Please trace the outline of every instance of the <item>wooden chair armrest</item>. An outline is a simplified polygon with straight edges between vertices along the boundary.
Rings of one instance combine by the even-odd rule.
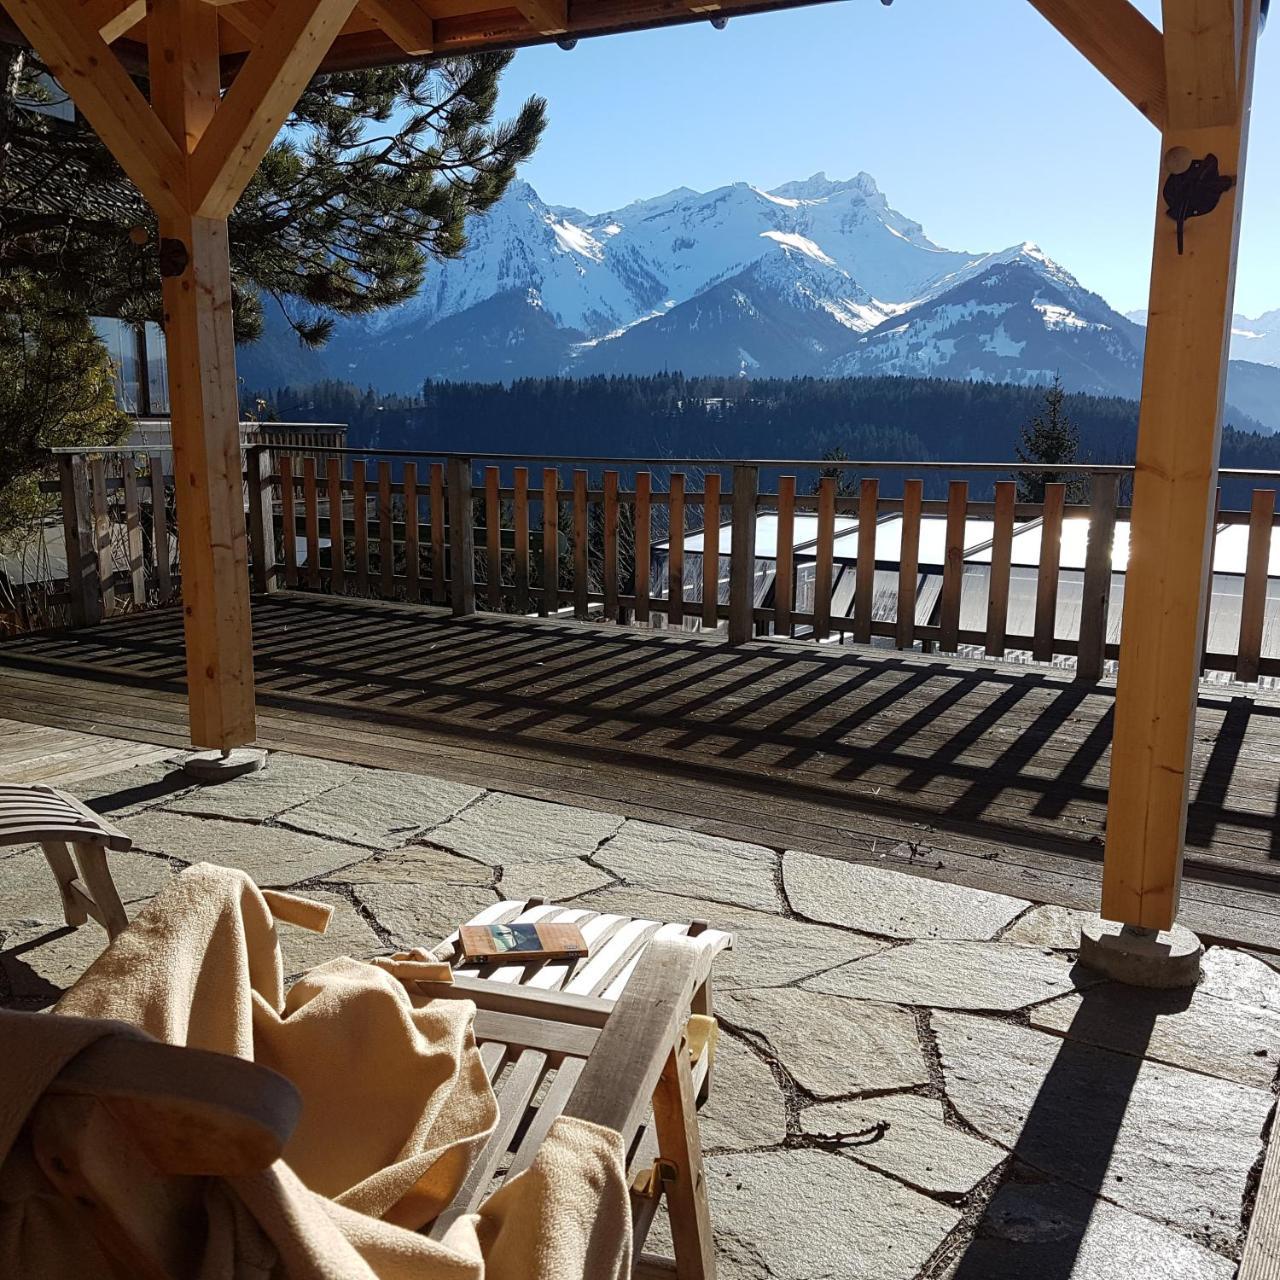
[[[654,940],[643,953],[599,1037],[562,1114],[616,1130],[628,1144],[649,1110],[663,1067],[682,1036],[701,969],[702,949],[691,939],[680,937]]]

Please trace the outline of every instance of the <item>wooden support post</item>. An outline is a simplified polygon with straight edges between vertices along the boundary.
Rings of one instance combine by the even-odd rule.
[[[758,467],[746,464],[736,464],[733,469],[730,586],[728,641],[731,645],[741,644],[752,637],[754,628],[754,593],[756,550],[756,511],[759,483]]]
[[[274,519],[271,486],[272,463],[270,449],[262,445],[254,445],[246,452],[246,471],[248,479],[250,540],[252,549],[253,587],[255,592],[263,594],[276,590]]]
[[[1210,5],[1194,0],[1164,0],[1163,40],[1168,90],[1168,119],[1163,133],[1117,696],[1101,911],[1107,919],[1150,929],[1168,929],[1177,913],[1187,809],[1188,785],[1231,320],[1254,56],[1259,22],[1259,0],[1238,0]],[[1170,175],[1212,155],[1232,183],[1211,212],[1188,219],[1182,229],[1167,215],[1162,191]],[[1232,93],[1224,93],[1219,68],[1229,65]]]
[[[80,453],[59,455],[61,499],[72,626],[92,626],[101,621],[102,605],[92,514],[90,509],[89,472],[86,457]]]
[[[471,458],[450,457],[447,464],[447,485],[449,512],[449,563],[451,604],[454,616],[467,616],[475,613],[475,573],[472,474]]]

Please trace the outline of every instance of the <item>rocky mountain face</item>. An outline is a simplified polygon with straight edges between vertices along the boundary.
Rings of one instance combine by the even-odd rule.
[[[528,183],[515,183],[497,207],[471,224],[468,248],[458,259],[433,266],[419,295],[399,308],[364,320],[342,322],[325,351],[302,352],[287,331],[275,330],[240,354],[241,375],[250,389],[336,377],[388,391],[412,391],[426,378],[505,382],[518,377],[674,371],[752,376],[902,375],[1037,384],[1059,375],[1070,390],[1129,396],[1137,394],[1144,332],[1138,318],[1123,317],[1030,242],[983,255],[953,251],[932,243],[920,225],[894,210],[866,173],[840,182],[821,174],[765,192],[742,182],[703,193],[684,188],[599,215],[545,203]],[[1280,367],[1280,317],[1275,311],[1254,321],[1240,320],[1234,353],[1254,362],[1233,370],[1231,388],[1270,429],[1280,429]]]

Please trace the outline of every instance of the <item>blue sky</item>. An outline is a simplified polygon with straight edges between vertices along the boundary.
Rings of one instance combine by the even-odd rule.
[[[932,239],[952,249],[989,250],[1031,239],[1121,310],[1144,306],[1157,184],[1159,134],[1023,0],[899,0],[890,8],[874,0],[845,0],[784,13],[735,18],[720,32],[704,24],[583,41],[570,53],[553,46],[519,52],[503,86],[505,110],[535,90],[549,99],[550,124],[540,150],[522,173],[546,200],[596,212],[685,185],[702,190],[741,179],[766,188],[822,170],[837,178],[865,170],[874,176],[894,207],[921,222]],[[1279,13],[1260,41],[1236,308],[1252,316],[1280,304],[1280,24]],[[1141,0],[1139,7],[1158,20],[1159,3]]]

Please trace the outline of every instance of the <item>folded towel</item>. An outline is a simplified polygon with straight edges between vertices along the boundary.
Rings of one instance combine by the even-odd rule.
[[[0,1017],[0,1051],[6,1055],[8,1085],[0,1101],[0,1275],[97,1275],[81,1255],[92,1243],[83,1227],[67,1230],[74,1211],[43,1182],[22,1126],[47,1084],[76,1052],[119,1022],[168,1043],[238,1055],[280,1072],[302,1095],[302,1114],[279,1162],[261,1173],[209,1186],[208,1275],[366,1280],[603,1280],[630,1275],[630,1225],[623,1150],[617,1134],[575,1120],[557,1120],[533,1165],[435,1243],[416,1233],[450,1202],[497,1119],[497,1105],[472,1034],[474,1004],[448,998],[413,1007],[394,964],[383,967],[340,958],[313,969],[285,993],[273,911],[306,924],[318,919],[303,900],[263,893],[241,872],[202,863],[175,877],[60,1000],[52,1015]],[[422,977],[417,956],[400,961]]]

